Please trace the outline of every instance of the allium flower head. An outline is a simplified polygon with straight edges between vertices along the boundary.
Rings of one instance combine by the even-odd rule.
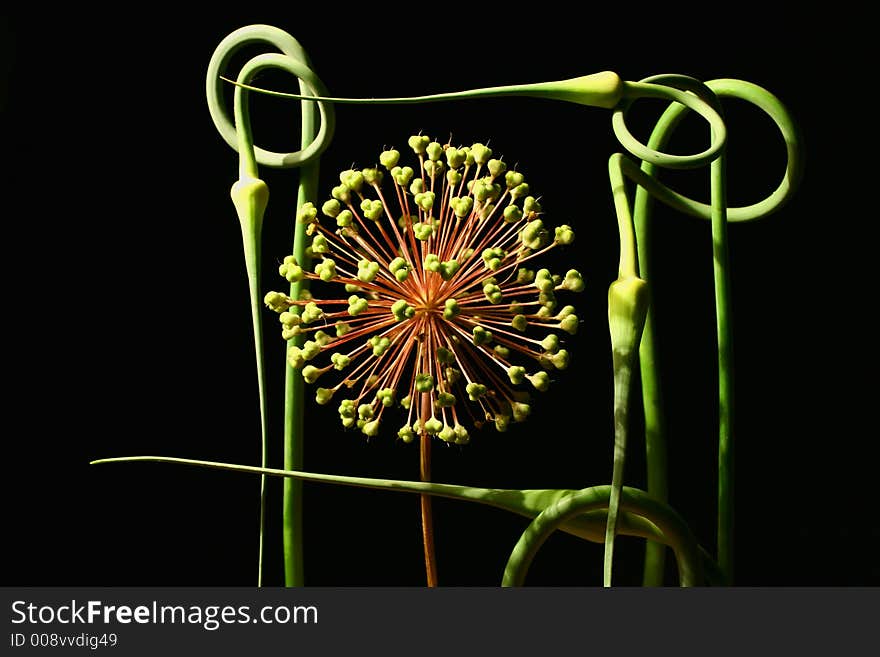
[[[267,293],[265,303],[280,314],[283,339],[304,335],[304,344],[288,348],[288,361],[311,384],[318,384],[315,396],[319,404],[337,403],[342,425],[375,437],[381,425],[398,415],[403,423],[393,425],[400,439],[409,443],[416,435],[435,435],[448,443],[468,443],[468,423],[478,427],[489,421],[500,431],[530,415],[531,390],[547,391],[553,371],[566,368],[570,358],[561,338],[576,332],[579,322],[572,305],[560,305],[556,294],[583,290],[582,276],[573,269],[559,275],[539,266],[546,251],[572,242],[575,234],[567,224],[551,230],[522,173],[510,169],[483,144],[453,148],[417,134],[408,140],[419,161],[415,167],[400,164],[400,153],[393,149],[380,153],[380,166],[341,172],[340,182],[320,209],[306,203],[297,215],[311,236],[311,272],[291,255],[285,258],[278,271],[290,282],[308,279],[327,283],[295,300],[280,292]]]

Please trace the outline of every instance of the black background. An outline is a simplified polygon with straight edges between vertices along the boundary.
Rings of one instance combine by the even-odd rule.
[[[88,466],[90,458],[154,453],[256,465],[259,460],[257,398],[240,232],[227,192],[237,173],[237,158],[214,131],[203,96],[205,66],[225,34],[248,23],[274,23],[300,40],[332,94],[357,97],[399,96],[568,77],[609,69],[630,80],[675,71],[704,79],[738,76],[769,88],[790,108],[805,136],[807,168],[802,190],[785,209],[763,222],[731,226],[737,406],[737,583],[747,585],[880,585],[880,532],[873,481],[877,431],[862,416],[871,410],[874,300],[863,250],[873,217],[858,171],[872,108],[858,92],[869,49],[859,34],[860,17],[798,13],[783,24],[743,7],[713,14],[662,15],[622,6],[580,18],[544,2],[541,12],[490,5],[442,9],[329,6],[313,10],[231,12],[215,9],[189,18],[156,9],[9,15],[3,24],[4,215],[6,368],[2,583],[21,585],[253,585],[256,574],[258,481],[255,477],[153,464]],[[322,161],[321,196],[325,196],[343,168],[373,165],[384,145],[405,151],[406,137],[419,131],[458,143],[485,141],[524,171],[554,224],[571,223],[579,236],[567,254],[589,283],[576,305],[585,323],[571,343],[572,366],[534,407],[533,418],[504,434],[476,432],[469,447],[434,449],[434,480],[492,487],[578,488],[611,480],[611,369],[604,296],[616,272],[616,226],[606,173],[607,157],[617,149],[607,111],[520,98],[398,108],[339,106],[336,137]],[[706,547],[714,550],[714,328],[709,224],[658,211],[655,298],[670,435],[670,499]],[[308,585],[423,585],[418,506],[413,496],[306,484],[306,564]],[[435,505],[440,580],[445,585],[495,585],[526,520],[466,503],[438,500]],[[385,435],[371,442],[339,429],[335,408],[308,405],[306,468],[316,472],[413,479],[418,477],[418,451]],[[755,202],[775,187],[784,166],[784,148],[769,119],[735,102],[728,109],[731,206]],[[529,584],[592,585],[601,582],[602,548],[562,534],[552,537],[533,564]],[[283,288],[271,265],[289,252],[297,173],[263,170],[272,193],[264,236],[265,290]],[[276,150],[294,150],[298,142],[297,104],[260,98],[253,101],[257,143]],[[273,465],[280,467],[283,345],[267,312]],[[266,582],[281,583],[280,481],[271,481]],[[640,582],[641,542],[622,538],[615,580],[622,585]],[[695,171],[664,178],[679,189],[705,200],[708,176]],[[705,128],[694,119],[670,147],[678,153],[702,149]],[[626,483],[644,486],[642,443],[632,440]],[[643,138],[662,105],[649,102],[633,111],[634,130]],[[262,83],[293,91],[292,81],[267,74]]]

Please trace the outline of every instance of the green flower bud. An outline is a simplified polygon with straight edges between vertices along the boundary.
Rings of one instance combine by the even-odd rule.
[[[523,216],[521,209],[517,206],[512,204],[506,207],[503,213],[503,221],[510,223],[514,223],[521,220]]]
[[[555,228],[555,241],[560,244],[565,245],[571,244],[574,240],[574,233],[570,226],[566,225],[563,225]]]
[[[456,424],[454,428],[455,436],[454,442],[461,445],[469,443],[469,436],[468,432],[466,428],[460,425]]]
[[[545,269],[540,269],[536,274],[534,283],[540,292],[551,292],[555,286],[551,276],[549,270]]]
[[[562,283],[562,288],[576,292],[580,292],[584,290],[585,286],[582,276],[578,271],[572,269],[567,272]]]
[[[376,200],[364,199],[361,203],[361,209],[365,217],[366,218],[375,221],[380,220],[383,214],[383,206],[381,200]]]
[[[401,399],[400,404],[403,409],[408,410],[410,409],[411,401],[411,397],[408,395]]]
[[[510,415],[496,413],[494,418],[496,430],[500,432],[506,432],[508,428],[510,421]]]
[[[507,374],[511,383],[517,385],[522,383],[525,377],[526,373],[525,368],[521,366],[512,366],[507,369]]]
[[[496,304],[500,304],[504,298],[500,286],[493,284],[486,284],[483,288],[483,292],[487,300],[491,303]]]
[[[338,337],[342,337],[348,333],[351,329],[350,325],[344,322],[338,322],[335,324],[336,336]]]
[[[288,296],[279,292],[268,292],[264,297],[264,302],[267,307],[278,313],[282,313],[290,307],[290,300]]]
[[[549,387],[550,380],[547,372],[541,371],[531,375],[527,375],[526,377],[530,382],[534,388],[542,392],[546,391]]]
[[[439,257],[435,254],[426,254],[424,261],[424,267],[426,271],[438,272],[440,268],[440,262]]]
[[[415,435],[409,425],[405,425],[405,426],[398,430],[397,434],[400,439],[405,443],[411,443],[414,439]]]
[[[302,347],[302,354],[305,360],[311,360],[315,357],[320,353],[322,347],[317,342],[311,341],[306,341]]]
[[[287,361],[290,366],[295,369],[298,369],[304,365],[305,359],[300,348],[296,346],[291,346],[287,351]]]
[[[458,302],[453,298],[449,298],[445,300],[445,305],[443,315],[445,320],[451,320],[459,314],[460,310]]]
[[[560,323],[560,328],[570,334],[573,335],[577,333],[579,322],[577,315],[572,314],[564,317]]]
[[[391,312],[397,321],[403,321],[407,319],[411,319],[415,313],[415,309],[408,304],[405,300],[401,299],[394,302],[391,307]]]
[[[374,416],[374,412],[373,408],[371,404],[362,404],[358,406],[357,411],[359,419],[364,420],[371,420]]]
[[[481,143],[474,143],[470,148],[470,154],[476,163],[481,165],[486,164],[492,155],[492,150]]]
[[[436,435],[442,430],[443,426],[442,422],[432,416],[428,421],[425,422],[425,432],[431,435]]]
[[[492,333],[481,326],[474,327],[472,332],[473,336],[473,345],[478,346],[487,344],[492,341],[493,337]]]
[[[420,373],[416,375],[415,387],[418,392],[425,393],[430,392],[434,386],[434,380],[431,374]]]
[[[415,178],[410,185],[409,189],[410,193],[414,195],[422,193],[425,191],[424,180],[420,178]]]
[[[333,187],[331,191],[331,196],[343,204],[348,204],[351,200],[351,191],[348,185],[344,184],[340,184],[340,185]]]
[[[312,365],[306,365],[302,370],[302,374],[303,378],[306,382],[310,384],[314,383],[317,379],[323,372],[322,370]]]
[[[505,172],[507,168],[505,163],[501,160],[497,159],[490,159],[487,164],[487,167],[492,178],[494,178],[501,174]]]
[[[532,196],[528,196],[524,199],[523,206],[523,213],[527,216],[540,213],[543,209],[536,199]]]
[[[321,308],[315,302],[308,302],[306,305],[301,314],[301,319],[303,324],[309,324],[322,318],[324,314]]]
[[[522,183],[511,189],[510,192],[512,198],[517,199],[528,195],[529,191],[529,185],[526,183]]]
[[[356,295],[351,295],[348,300],[349,305],[348,310],[348,314],[352,316],[357,316],[366,311],[368,307],[368,303],[366,299],[361,298]]]
[[[361,190],[364,182],[364,176],[361,172],[353,170],[348,170],[340,173],[340,181],[348,187],[351,191],[358,192]]]
[[[315,222],[317,215],[317,209],[312,202],[307,202],[297,211],[296,218],[297,222],[305,224]]]
[[[431,161],[438,161],[443,154],[443,148],[441,144],[435,141],[428,144],[426,148],[426,153]]]
[[[455,384],[461,377],[461,371],[453,367],[448,367],[444,370],[446,382],[451,385]]]
[[[338,227],[343,228],[351,226],[353,222],[353,215],[350,210],[345,210],[341,211],[336,218],[336,223]]]
[[[375,336],[370,338],[368,342],[373,348],[373,355],[377,357],[382,356],[392,343],[389,338],[382,336]]]
[[[523,174],[515,171],[508,171],[505,175],[505,183],[508,189],[514,189],[520,185],[524,182],[524,178]]]
[[[315,269],[315,273],[319,276],[322,281],[328,282],[336,276],[335,260],[328,258],[326,258],[316,264]]]
[[[346,283],[344,287],[345,287],[345,291],[351,294],[354,293],[363,292],[363,287],[350,283]]]
[[[284,327],[289,329],[300,324],[301,322],[301,317],[298,315],[288,311],[284,311],[279,316],[279,320]]]
[[[430,223],[415,223],[413,227],[414,236],[420,241],[426,241],[434,234],[434,226]]]
[[[512,409],[513,417],[516,422],[523,422],[527,418],[530,413],[531,409],[529,404],[519,402],[515,402],[511,405]]]
[[[538,308],[536,312],[536,316],[540,318],[549,318],[552,316],[552,312],[547,306],[543,306]]]
[[[335,391],[332,389],[318,387],[320,388],[317,388],[315,397],[318,404],[323,405],[327,404],[332,398]]]
[[[493,348],[496,355],[503,359],[507,359],[510,355],[510,349],[501,345],[497,345]]]
[[[437,348],[436,354],[439,361],[444,364],[451,364],[456,362],[456,360],[454,352],[441,346]]]
[[[400,155],[399,151],[393,149],[386,150],[381,153],[379,159],[380,163],[390,171],[397,165]]]
[[[487,269],[494,271],[497,271],[502,266],[503,261],[507,254],[503,249],[497,247],[495,248],[488,248],[483,250],[482,254],[482,258]]]
[[[526,330],[528,323],[527,319],[523,314],[518,314],[512,319],[511,323],[512,327],[521,332],[523,332]]]
[[[541,219],[536,219],[527,223],[520,233],[520,238],[523,244],[530,249],[537,250],[543,247],[546,243],[548,235]]]
[[[398,185],[402,187],[407,187],[414,176],[414,170],[408,166],[404,167],[394,167],[391,171],[391,176]]]
[[[546,352],[551,354],[556,353],[559,347],[559,340],[556,334],[551,333],[546,336],[541,342],[541,346]]]
[[[466,385],[466,393],[468,394],[470,401],[477,401],[487,393],[487,388],[485,385],[474,382],[472,382]]]
[[[408,144],[418,156],[426,153],[427,146],[430,142],[430,138],[424,135],[416,135],[409,137]]]
[[[431,210],[434,204],[435,198],[434,192],[423,192],[415,194],[414,200],[416,204],[426,212]]]
[[[396,394],[394,388],[384,388],[376,392],[376,400],[386,407],[390,407],[394,404],[395,396]]]
[[[349,428],[354,426],[357,415],[357,409],[354,400],[345,399],[341,402],[338,411],[344,427]]]
[[[469,196],[464,198],[454,197],[450,200],[450,206],[458,218],[466,218],[471,214],[474,201],[472,197]]]
[[[448,166],[452,169],[456,169],[460,167],[464,164],[466,157],[466,153],[454,147],[450,147],[446,149],[446,155]]]
[[[401,257],[396,257],[389,265],[389,270],[399,282],[403,282],[408,279],[410,267],[405,259]]]
[[[462,174],[457,171],[453,170],[449,170],[446,174],[446,178],[447,182],[450,187],[456,187],[460,183],[462,178]]]
[[[445,442],[449,443],[455,441],[455,432],[453,428],[447,425],[444,425],[443,429],[439,432],[438,437]]]
[[[424,164],[426,173],[432,178],[442,175],[445,169],[444,163],[439,161],[436,162],[432,161],[428,161]]]
[[[326,346],[330,342],[332,338],[328,334],[321,330],[318,330],[314,335],[314,340],[322,347]]]
[[[574,314],[576,310],[574,306],[570,305],[567,305],[556,315],[556,319],[563,319],[569,315]]]
[[[342,207],[338,200],[332,199],[325,202],[322,206],[322,210],[323,214],[329,217],[334,218],[342,211]]]
[[[557,304],[555,294],[551,291],[547,292],[539,292],[539,303],[545,308],[549,311],[553,311]]]
[[[453,406],[456,402],[456,398],[453,394],[446,392],[440,392],[437,397],[436,404],[440,408]]]
[[[380,185],[383,179],[384,175],[378,168],[366,168],[362,170],[363,179],[366,183],[370,185]]]
[[[318,234],[314,236],[311,245],[311,249],[313,254],[323,254],[329,252],[329,245],[326,239],[323,235]]]
[[[460,265],[456,259],[447,261],[440,263],[439,273],[444,280],[450,280],[459,269]]]
[[[378,262],[363,259],[359,261],[358,266],[357,278],[361,281],[367,283],[372,282],[376,277],[379,271],[380,267]]]
[[[341,371],[350,364],[351,360],[349,356],[337,352],[332,354],[331,355],[331,361],[335,369]]]
[[[555,354],[550,357],[550,360],[555,368],[559,370],[563,370],[567,368],[569,363],[569,355],[566,349],[562,349]]]
[[[294,256],[290,255],[285,257],[283,262],[279,267],[279,274],[290,282],[297,282],[303,279],[304,273],[302,269],[298,264]]]
[[[362,433],[369,437],[374,437],[378,435],[379,429],[380,419],[376,419],[365,423],[361,429]]]

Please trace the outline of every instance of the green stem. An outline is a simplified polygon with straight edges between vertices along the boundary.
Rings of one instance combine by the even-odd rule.
[[[610,506],[613,487],[597,486],[579,491],[559,500],[542,511],[524,532],[513,550],[505,568],[502,586],[522,586],[527,572],[537,552],[549,536],[566,521],[581,514]],[[672,547],[678,562],[681,586],[696,586],[703,582],[702,557],[694,536],[681,518],[665,505],[636,489],[627,488],[622,491],[620,508],[651,520],[661,532],[665,543]]]
[[[725,173],[725,160],[723,156],[711,164],[710,180],[712,205],[711,230],[712,234],[717,337],[719,422],[718,439],[718,497],[717,542],[718,562],[729,584],[733,583],[734,569],[734,447],[733,424],[734,397],[733,380],[733,344],[731,320],[732,314],[730,292],[729,254],[727,236]]]
[[[278,68],[298,77],[301,93],[309,95],[326,94],[326,89],[310,67],[306,53],[297,40],[282,30],[266,25],[251,25],[232,32],[216,48],[209,64],[206,79],[206,95],[212,120],[223,139],[239,152],[241,177],[257,178],[257,164],[281,168],[302,167],[296,209],[317,197],[318,157],[330,143],[335,125],[333,105],[317,102],[321,128],[316,130],[316,103],[301,102],[301,150],[293,153],[275,153],[254,145],[245,97],[238,92],[246,90],[246,83],[263,69]],[[285,585],[302,586],[304,578],[302,540],[302,481],[286,479],[283,490],[283,528]],[[303,380],[287,365],[285,373],[284,444],[284,466],[291,469],[303,466]],[[246,258],[255,263],[249,270],[255,340],[257,344],[257,361],[263,434],[262,466],[267,466],[266,421],[263,379],[263,352],[260,310],[259,225],[254,233],[242,221],[242,228],[246,246]],[[220,75],[234,54],[243,47],[256,43],[272,45],[283,53],[268,53],[249,60],[239,72],[234,105],[235,123],[231,123],[222,102],[223,86]],[[299,262],[305,263],[306,236],[301,226],[295,227],[293,252]],[[261,482],[260,533],[260,584],[262,580],[263,534],[265,518],[265,478]],[[297,298],[302,287],[301,283],[291,285],[291,296]]]
[[[591,509],[583,509],[579,515],[569,517],[555,525],[560,530],[592,542],[600,543],[604,541],[607,517],[604,510],[610,499],[610,486],[598,486],[581,491],[548,489],[530,490],[490,489],[429,482],[378,479],[282,470],[174,457],[150,456],[135,456],[93,460],[92,465],[129,462],[154,462],[186,465],[228,471],[302,479],[308,481],[390,491],[432,495],[477,503],[515,513],[528,518],[535,518],[544,511],[580,492],[596,500],[599,505]],[[671,541],[686,540],[692,535],[677,513],[667,505],[647,497],[643,491],[623,486],[621,494],[621,506],[623,510],[618,521],[618,533],[662,542],[669,545]],[[698,560],[703,566],[694,566],[690,569],[694,574],[702,568],[711,579],[718,570],[708,553],[699,548]]]
[[[653,498],[665,502],[668,498],[668,462],[666,436],[666,423],[663,407],[663,398],[658,369],[657,345],[654,329],[653,310],[649,309],[646,319],[639,349],[640,376],[645,428],[647,491]],[[652,267],[652,243],[651,196],[644,187],[637,186],[633,209],[633,217],[638,248],[638,264],[640,275],[650,284],[654,277]],[[659,542],[648,541],[645,546],[643,586],[662,586],[664,581],[666,546]],[[665,147],[684,114],[680,113],[673,116],[665,112],[655,125],[647,144],[648,148],[659,151]],[[698,93],[705,99],[713,99],[713,93],[696,79],[678,75],[662,75],[646,78],[641,82],[671,85]],[[657,166],[646,161],[641,163],[641,170],[649,176],[655,176]]]
[[[740,80],[722,79],[704,84],[687,77],[666,75],[649,78],[643,82],[671,84],[700,95],[720,113],[720,107],[713,95],[737,98],[747,101],[767,113],[779,128],[785,141],[787,153],[786,171],[778,187],[766,198],[750,206],[726,209],[723,157],[719,157],[711,166],[711,206],[688,199],[656,181],[653,164],[645,162],[637,175],[631,167],[624,167],[626,175],[639,183],[635,204],[635,219],[639,245],[640,271],[650,281],[648,194],[687,214],[711,220],[712,229],[719,374],[718,541],[719,561],[727,583],[733,582],[733,386],[729,258],[726,234],[728,221],[747,221],[762,218],[777,210],[792,194],[802,174],[803,165],[799,135],[789,114],[780,101],[762,87]],[[666,497],[665,446],[659,388],[655,368],[653,324],[649,317],[640,349],[643,395],[646,417],[646,448],[648,452],[648,488],[652,495]],[[652,149],[662,149],[688,108],[673,103],[661,116],[647,145]],[[644,584],[662,584],[663,548],[649,545],[646,552]],[[615,114],[615,120],[621,123],[628,104],[624,104]],[[712,141],[717,142],[717,135],[713,128]]]

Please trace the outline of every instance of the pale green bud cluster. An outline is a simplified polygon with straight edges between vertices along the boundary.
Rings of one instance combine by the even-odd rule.
[[[361,281],[366,283],[370,283],[374,281],[380,269],[380,266],[378,262],[363,259],[359,261],[358,266],[357,278]]]
[[[406,260],[402,257],[397,257],[389,263],[389,270],[398,282],[403,283],[409,276],[410,267]]]
[[[330,258],[324,258],[315,265],[314,273],[317,274],[322,281],[328,282],[337,276],[336,268],[336,264],[334,260]]]
[[[267,293],[264,297],[264,304],[273,311],[279,313],[286,311],[291,306],[291,299],[285,294],[273,291]]]
[[[372,354],[377,357],[382,356],[391,345],[391,341],[388,337],[382,336],[373,336],[368,340],[368,344],[372,347]]]
[[[415,309],[408,304],[405,300],[401,299],[394,302],[391,306],[391,312],[397,321],[403,321],[407,319],[411,319],[415,314]]]

